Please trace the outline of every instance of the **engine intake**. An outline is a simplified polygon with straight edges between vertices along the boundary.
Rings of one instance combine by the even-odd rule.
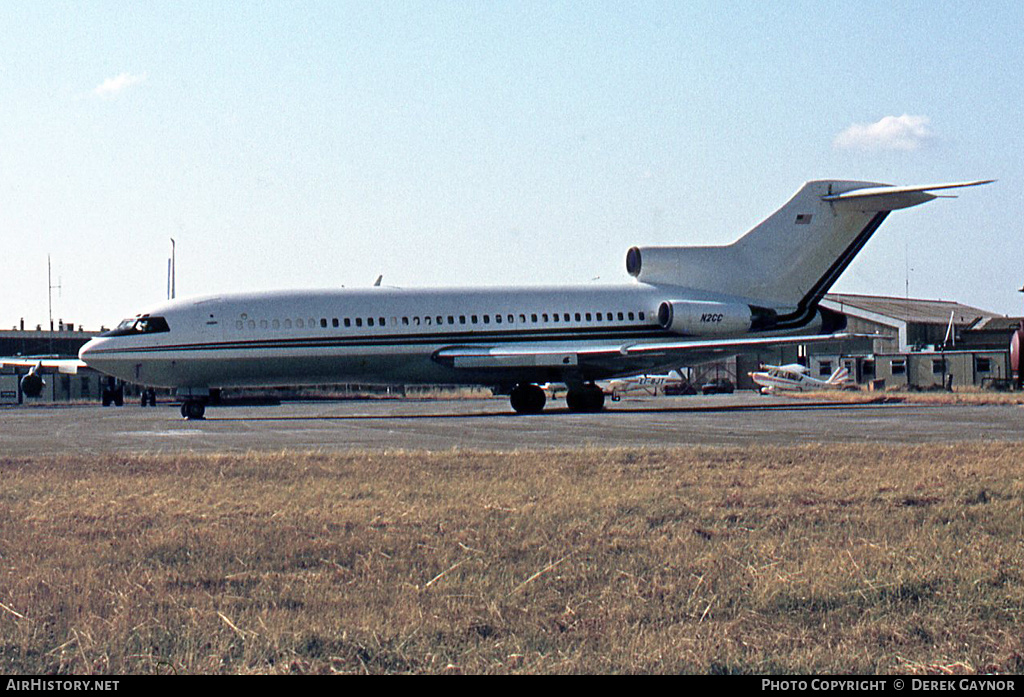
[[[33,371],[23,377],[20,382],[22,393],[26,396],[32,398],[39,397],[45,384],[44,379]]]

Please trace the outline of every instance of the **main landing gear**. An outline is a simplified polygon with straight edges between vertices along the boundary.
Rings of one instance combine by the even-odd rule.
[[[566,403],[571,412],[592,413],[600,412],[604,406],[605,396],[602,390],[596,385],[592,383],[588,383],[578,388],[570,388],[566,396]]]
[[[570,388],[566,396],[566,403],[570,411],[578,413],[593,413],[600,412],[604,406],[605,396],[602,390],[593,383],[589,383]],[[514,388],[510,395],[511,406],[518,414],[539,414],[545,406],[546,398],[544,391],[538,386],[534,384],[521,383]]]
[[[514,388],[510,394],[510,400],[512,408],[519,414],[538,414],[543,410],[546,400],[546,396],[543,390],[538,386],[534,384],[519,384]]]

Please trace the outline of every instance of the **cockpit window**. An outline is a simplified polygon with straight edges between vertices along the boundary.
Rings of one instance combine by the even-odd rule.
[[[141,334],[149,334],[169,332],[169,326],[165,318],[162,317],[145,315],[140,317],[126,319],[119,324],[112,330],[101,335],[105,337],[118,336],[127,336]]]

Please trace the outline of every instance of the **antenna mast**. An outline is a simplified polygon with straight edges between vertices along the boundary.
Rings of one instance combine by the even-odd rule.
[[[176,253],[176,244],[174,238],[170,238],[172,249],[172,255],[168,262],[168,299],[174,299],[176,295],[175,281],[176,261],[175,257]]]
[[[57,285],[53,285],[52,282],[51,258],[48,253],[47,259],[48,269],[48,310],[50,327],[51,331],[53,330],[52,305],[52,290],[55,289],[62,290],[60,280]]]

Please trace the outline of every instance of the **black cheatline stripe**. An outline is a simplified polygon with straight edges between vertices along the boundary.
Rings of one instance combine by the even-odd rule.
[[[212,351],[245,349],[374,347],[404,345],[425,345],[515,343],[547,342],[577,340],[581,341],[641,339],[656,337],[677,337],[654,325],[632,328],[627,331],[620,329],[614,335],[605,329],[595,332],[581,333],[577,330],[563,330],[557,334],[531,332],[527,334],[470,334],[418,335],[423,338],[415,338],[392,335],[388,337],[376,338],[368,337],[309,339],[285,339],[223,342],[204,344],[184,344],[147,347],[129,347],[114,349],[97,349],[94,355],[109,355],[121,353],[154,353],[166,351]]]
[[[784,329],[797,328],[806,324],[812,320],[821,300],[827,292],[885,220],[890,211],[884,211],[876,214],[816,283],[811,288],[799,302],[797,308],[794,312],[784,315],[780,315],[772,329]]]

